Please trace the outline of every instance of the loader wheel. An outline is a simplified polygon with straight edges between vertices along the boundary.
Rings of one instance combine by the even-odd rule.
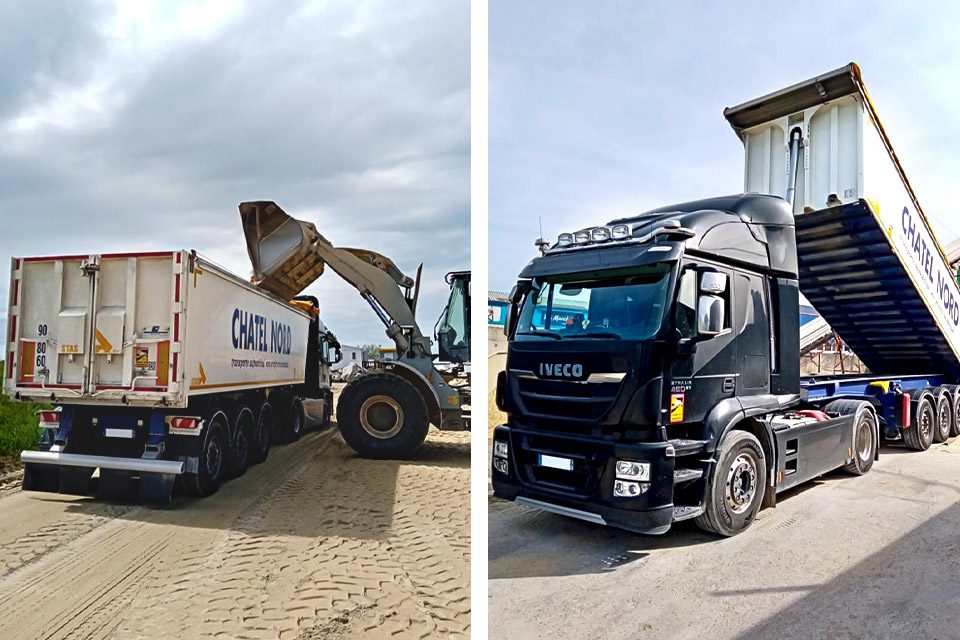
[[[704,513],[696,517],[696,524],[702,529],[728,537],[735,535],[745,530],[753,521],[760,508],[766,488],[766,461],[760,442],[754,435],[745,431],[732,431],[724,439],[717,452],[717,459],[710,476]]]
[[[420,446],[425,439],[429,428],[427,409],[423,399],[416,389],[406,380],[390,373],[377,373],[363,376],[350,383],[343,391],[339,399],[336,413],[339,429],[345,441],[362,457],[378,459],[391,459],[407,457]]]
[[[938,443],[946,441],[950,436],[953,429],[953,411],[951,394],[945,389],[938,390],[935,404],[936,422],[936,426],[934,433],[933,441]]]
[[[230,473],[232,477],[242,476],[248,468],[250,463],[253,445],[253,434],[255,425],[253,415],[249,408],[243,407],[237,417],[233,441],[229,449]]]
[[[912,421],[911,426],[904,429],[903,436],[904,442],[907,447],[914,450],[922,451],[926,450],[931,446],[933,439],[936,419],[935,415],[934,404],[929,396],[924,396],[917,402]]]
[[[259,414],[252,441],[251,457],[250,461],[254,464],[264,462],[268,456],[271,444],[271,435],[273,431],[273,422],[272,407],[268,402],[264,402],[260,408]]]
[[[861,401],[844,399],[831,402],[824,407],[823,411],[832,416],[854,415],[853,436],[851,447],[852,453],[852,461],[843,467],[843,470],[854,475],[863,475],[871,469],[876,457],[879,442],[878,438],[879,434],[876,414],[869,403]]]
[[[222,413],[218,413],[207,426],[200,451],[198,472],[181,475],[182,486],[187,493],[194,496],[209,496],[217,491],[222,482],[226,464],[227,451],[226,420]]]

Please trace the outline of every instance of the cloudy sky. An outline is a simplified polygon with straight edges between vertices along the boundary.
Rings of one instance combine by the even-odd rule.
[[[242,276],[250,271],[236,205],[243,200],[274,199],[290,214],[312,221],[335,245],[367,247],[388,255],[410,276],[425,262],[419,319],[425,331],[431,330],[446,298],[445,272],[469,267],[469,103],[469,3],[465,0],[325,2],[202,0],[40,0],[0,3],[0,221],[0,259],[5,266],[10,256],[182,248],[195,249]],[[323,318],[345,343],[390,343],[376,317],[355,291],[330,272],[306,292],[320,295]],[[7,300],[7,275],[0,279],[2,300]]]
[[[807,2],[775,11],[767,1],[727,3],[610,1],[597,3],[550,0],[520,2],[490,1],[490,288],[509,291],[520,269],[535,253],[539,217],[547,237],[671,203],[742,191],[742,145],[721,114],[723,109],[855,61],[860,64],[868,88],[920,200],[943,243],[960,236],[960,157],[956,149],[960,134],[960,57],[955,30],[960,18],[958,3]]]

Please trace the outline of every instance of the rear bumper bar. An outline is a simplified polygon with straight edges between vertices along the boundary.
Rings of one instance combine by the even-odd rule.
[[[24,463],[119,470],[146,473],[156,473],[170,475],[178,475],[183,474],[185,465],[184,461],[157,460],[76,454],[47,451],[22,451],[20,460]]]

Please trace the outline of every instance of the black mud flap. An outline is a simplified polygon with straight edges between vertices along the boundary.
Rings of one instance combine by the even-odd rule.
[[[51,465],[27,463],[24,466],[24,472],[22,482],[22,490],[29,491],[50,492],[55,493],[59,492],[60,480],[59,467]]]
[[[137,486],[132,473],[128,471],[108,469],[101,469],[96,495],[99,500],[124,503],[133,502],[137,499]]]
[[[138,501],[151,506],[162,508],[170,505],[172,498],[172,493],[176,475],[155,473],[141,473],[140,478],[138,496]]]
[[[89,496],[91,493],[91,477],[96,468],[88,467],[59,466],[59,493],[63,494],[83,496]]]

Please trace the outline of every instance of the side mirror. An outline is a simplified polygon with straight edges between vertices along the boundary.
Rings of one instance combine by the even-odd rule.
[[[725,320],[725,300],[719,296],[706,294],[708,295],[701,295],[698,300],[697,316],[698,322],[698,333],[702,336],[715,336],[724,332]]]
[[[503,327],[503,333],[508,337],[510,336],[512,327],[514,323],[515,310],[515,305],[511,303],[506,309],[506,313],[505,320]]]

